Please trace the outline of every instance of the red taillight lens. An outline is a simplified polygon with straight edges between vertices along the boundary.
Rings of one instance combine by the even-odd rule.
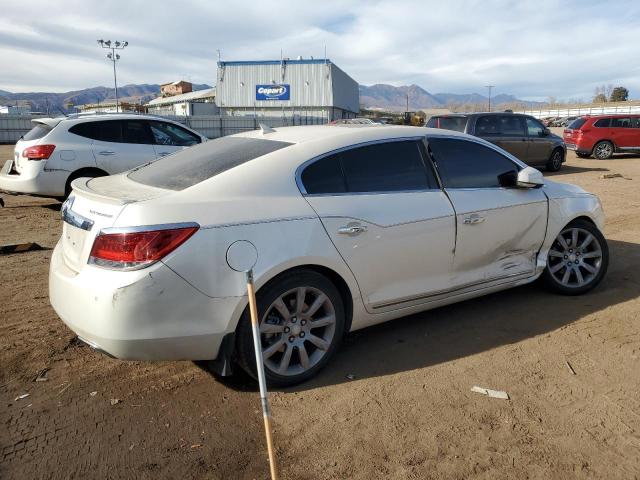
[[[199,226],[189,226],[154,230],[119,233],[101,233],[96,237],[90,254],[89,263],[109,268],[120,269],[132,269],[146,267],[158,261],[173,251],[187,240],[198,230]]]
[[[31,160],[45,160],[49,158],[57,146],[48,144],[49,145],[37,145],[29,147],[23,150],[22,157]]]

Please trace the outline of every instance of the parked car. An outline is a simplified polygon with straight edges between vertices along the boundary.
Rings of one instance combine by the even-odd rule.
[[[52,255],[49,282],[51,303],[62,320],[87,344],[116,358],[141,360],[214,359],[214,369],[227,375],[235,364],[256,375],[244,275],[237,263],[254,264],[262,348],[269,383],[288,386],[311,377],[329,361],[347,332],[433,308],[528,283],[540,278],[555,292],[572,295],[588,292],[602,280],[608,265],[608,245],[602,234],[604,218],[599,199],[578,187],[545,180],[542,174],[498,147],[479,138],[452,131],[398,126],[324,125],[254,131],[217,139],[116,176],[73,181],[73,192],[63,207],[63,233]]]
[[[602,160],[611,158],[614,153],[640,153],[640,115],[603,115],[585,116],[575,119],[564,131],[563,137],[568,149],[575,150],[577,155],[581,158],[593,157]]]
[[[51,118],[37,118],[32,120],[34,127],[15,144],[14,159],[6,161],[0,173],[0,189],[8,192],[58,198],[66,198],[70,192],[72,180],[82,177],[95,177],[119,173],[193,145],[201,143],[207,139],[198,133],[175,122],[160,117],[132,114],[98,114]]]
[[[501,112],[489,113],[455,114],[433,116],[427,123],[427,127],[448,129],[462,132],[482,138],[499,146],[530,166],[544,167],[550,171],[559,171],[566,157],[566,149],[562,138],[554,134],[537,119],[528,115]]]

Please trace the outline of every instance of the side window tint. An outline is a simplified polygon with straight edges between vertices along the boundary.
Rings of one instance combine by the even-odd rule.
[[[325,194],[342,193],[346,192],[346,187],[340,163],[339,154],[328,156],[317,161],[308,166],[301,174],[301,180],[307,193],[310,194]]]
[[[604,118],[606,119],[601,119],[597,120],[594,124],[594,127],[604,128],[608,128],[610,126],[611,120],[610,118]]]
[[[138,120],[127,120],[124,122],[123,141],[124,143],[141,144],[151,144],[153,143],[150,130],[146,121]]]
[[[108,142],[121,143],[122,141],[122,121],[113,120],[111,121],[105,121],[95,122],[98,130],[96,137],[97,140]]]
[[[544,128],[542,124],[536,120],[532,118],[526,118],[527,132],[528,136],[535,137],[539,137],[543,136]]]
[[[476,122],[476,134],[481,136],[500,135],[500,122],[498,116],[494,115],[488,115],[479,117]]]
[[[158,121],[150,122],[151,129],[154,139],[154,143],[158,145],[185,146],[191,146],[202,142],[200,138],[184,129],[176,125]]]
[[[632,128],[640,128],[640,117],[635,117],[631,119],[632,123]]]
[[[429,179],[417,141],[395,141],[364,146],[344,151],[339,154],[348,192],[374,192],[416,190],[436,188],[435,182]]]
[[[73,126],[69,129],[70,133],[94,140],[99,138],[99,130],[97,122],[83,122],[85,123],[80,123]]]
[[[500,116],[500,130],[502,135],[509,136],[517,136],[521,137],[525,135],[525,133],[521,117],[510,115]]]
[[[612,118],[611,121],[611,127],[614,128],[631,128],[631,118]]]
[[[493,188],[501,186],[501,178],[507,177],[509,173],[518,171],[519,167],[507,158],[490,148],[471,141],[453,139],[433,138],[428,140],[431,155],[436,164],[445,188]]]

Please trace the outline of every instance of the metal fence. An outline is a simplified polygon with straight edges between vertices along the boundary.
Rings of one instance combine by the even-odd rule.
[[[300,125],[314,125],[326,123],[326,118],[302,115],[269,117],[253,116],[202,115],[204,116],[171,116],[163,117],[185,125],[211,139],[257,129],[261,123],[273,127]],[[43,116],[29,115],[0,115],[0,143],[16,143],[20,137],[29,131],[33,126],[31,119]],[[109,114],[103,114],[107,119]]]
[[[564,117],[586,115],[617,114],[640,114],[640,102],[632,101],[634,102],[623,102],[612,104],[603,103],[603,104],[578,105],[572,106],[572,105],[556,108],[528,109],[517,112],[531,115],[537,118],[552,117]]]

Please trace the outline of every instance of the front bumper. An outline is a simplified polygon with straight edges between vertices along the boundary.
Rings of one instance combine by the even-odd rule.
[[[210,360],[216,358],[225,335],[235,330],[234,315],[246,302],[246,297],[211,298],[201,293],[163,264],[159,263],[146,269],[129,272],[120,272],[87,266],[77,273],[65,264],[59,242],[52,255],[49,278],[50,301],[54,309],[66,325],[78,335],[81,340],[98,350],[117,358],[131,360]]]
[[[45,166],[45,162],[36,162],[28,167],[23,168],[23,172],[19,173],[12,169],[13,165],[13,160],[7,160],[0,171],[0,190],[11,193],[28,194],[56,197],[64,196],[66,182],[70,172],[62,170],[46,170]]]

